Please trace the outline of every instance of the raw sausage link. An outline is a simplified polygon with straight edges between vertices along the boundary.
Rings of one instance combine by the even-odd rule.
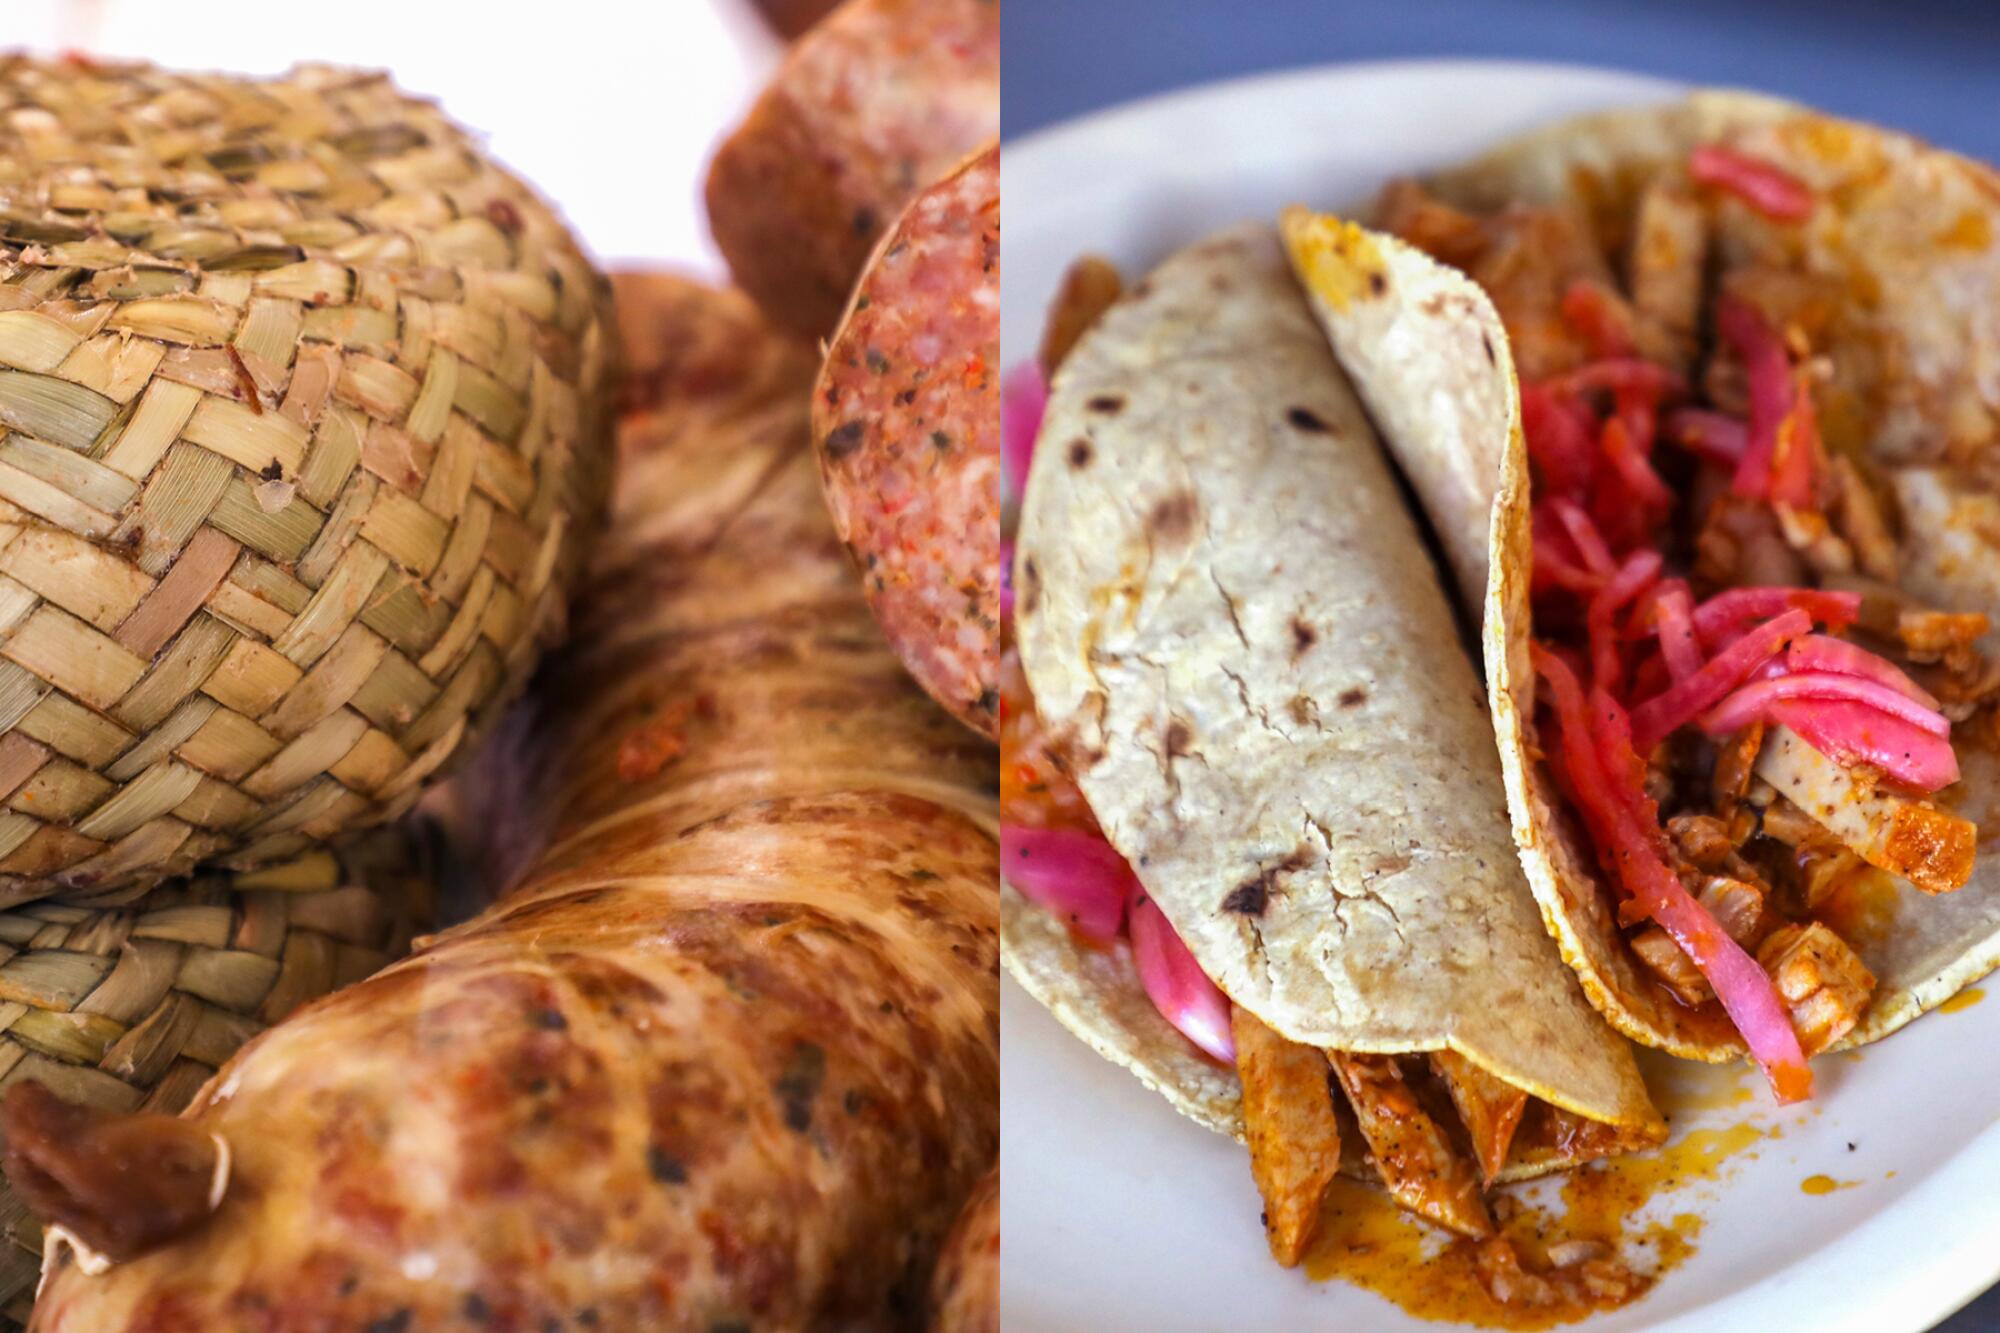
[[[999,1278],[1001,1243],[998,1165],[978,1183],[947,1240],[932,1282],[931,1333],[999,1333]]]
[[[705,189],[711,227],[735,277],[775,321],[804,335],[824,336],[832,329],[875,242],[917,191],[999,132],[999,0],[849,0],[798,40],[745,121],[719,149]]]
[[[998,733],[999,565],[998,323],[1000,180],[998,149],[991,145],[916,197],[878,251],[827,354],[814,395],[814,433],[834,524],[858,564],[878,623],[919,683],[953,714],[990,739]]]
[[[268,1031],[220,1073],[189,1114],[234,1149],[233,1176],[220,1210],[192,1236],[93,1278],[60,1263],[37,1312],[37,1329],[72,1331],[562,1329],[904,1327],[918,1319],[940,1239],[997,1146],[997,957],[991,753],[913,691],[871,624],[826,523],[803,438],[808,360],[764,335],[735,299],[660,279],[621,286],[625,333],[668,406],[627,417],[617,519],[580,614],[576,645],[551,666],[511,816],[551,823],[537,868],[493,908],[408,960]],[[725,327],[678,330],[664,307]],[[695,354],[656,355],[649,331]]]

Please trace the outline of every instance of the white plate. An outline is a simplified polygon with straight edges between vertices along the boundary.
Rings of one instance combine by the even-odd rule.
[[[1776,1112],[1760,1088],[1751,1106],[1684,1117],[1676,1127],[1751,1122],[1782,1134],[1731,1160],[1722,1185],[1675,1199],[1708,1219],[1695,1255],[1638,1304],[1578,1326],[1596,1333],[1642,1328],[1879,1333],[1928,1327],[2000,1276],[2000,1064],[2000,1002],[1928,1017],[1858,1057],[1818,1061],[1819,1097],[1806,1111]],[[1516,131],[1592,107],[1660,100],[1676,90],[1660,80],[1564,66],[1482,62],[1414,62],[1325,68],[1224,84],[1117,108],[1007,145],[1002,161],[1008,248],[1003,274],[1003,345],[1010,365],[1033,353],[1044,308],[1064,266],[1083,250],[1104,253],[1132,273],[1216,227],[1298,202],[1328,206],[1367,198],[1388,175],[1460,159]],[[1182,1119],[1127,1075],[1087,1051],[1010,981],[1003,986],[1004,1313],[1010,1330],[1426,1329],[1378,1297],[1339,1283],[1314,1283],[1269,1261],[1243,1149]],[[1860,1185],[1823,1196],[1805,1195],[1800,1182],[1818,1172]]]

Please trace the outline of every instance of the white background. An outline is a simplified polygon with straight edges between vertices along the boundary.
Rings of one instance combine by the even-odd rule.
[[[315,61],[390,69],[406,90],[437,99],[457,120],[482,134],[493,153],[554,200],[601,259],[674,261],[715,277],[724,272],[708,235],[699,192],[713,144],[740,116],[778,56],[780,45],[744,0],[351,0],[319,5],[276,0],[0,0],[0,47],[150,59],[166,66],[276,74],[298,62]]]

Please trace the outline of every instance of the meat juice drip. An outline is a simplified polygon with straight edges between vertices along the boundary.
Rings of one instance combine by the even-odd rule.
[[[1342,1177],[1327,1192],[1318,1236],[1303,1265],[1314,1281],[1341,1280],[1375,1293],[1415,1319],[1505,1330],[1543,1330],[1573,1323],[1641,1298],[1658,1278],[1689,1256],[1701,1220],[1690,1213],[1634,1231],[1623,1214],[1583,1214],[1574,1207],[1557,1216],[1507,1190],[1495,1198],[1499,1239],[1484,1243],[1454,1238],[1418,1223],[1375,1187]],[[1541,1280],[1564,1250],[1579,1243],[1647,1261],[1647,1274],[1616,1291],[1596,1296],[1578,1281],[1546,1286]],[[1526,1277],[1502,1271],[1496,1280],[1494,1259],[1510,1250]],[[1521,1294],[1539,1286],[1540,1300]]]
[[[1963,991],[1940,1004],[1935,1012],[1947,1014],[1957,1013],[1975,1006],[1985,998],[1984,988],[1974,987]]]
[[[1719,1180],[1729,1163],[1773,1134],[1753,1122],[1690,1130],[1659,1150],[1606,1159],[1568,1173],[1551,1200],[1551,1186],[1508,1187],[1493,1197],[1500,1237],[1518,1257],[1522,1278],[1502,1270],[1496,1282],[1494,1255],[1473,1241],[1451,1238],[1403,1213],[1379,1188],[1343,1177],[1335,1180],[1326,1197],[1318,1236],[1303,1265],[1312,1279],[1347,1281],[1381,1296],[1414,1318],[1497,1329],[1538,1330],[1569,1324],[1640,1298],[1661,1278],[1692,1256],[1705,1219],[1690,1207],[1675,1206],[1688,1191]],[[1576,1255],[1594,1251],[1625,1262],[1639,1277],[1629,1290],[1595,1293],[1574,1278],[1539,1289],[1537,1281]],[[1733,1090],[1718,1086],[1727,1078],[1740,1083],[1750,1069],[1742,1064],[1720,1078],[1698,1079],[1661,1099],[1676,1110],[1737,1104]],[[1514,1299],[1501,1296],[1512,1285]]]

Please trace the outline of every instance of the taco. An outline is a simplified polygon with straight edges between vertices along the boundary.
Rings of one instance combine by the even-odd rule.
[[[1478,280],[1501,315],[1519,367],[1522,425],[1496,458],[1445,439],[1389,436],[1449,545],[1477,542],[1466,480],[1483,474],[1492,502],[1487,662],[1516,838],[1536,897],[1588,997],[1623,1034],[1684,1057],[1759,1060],[1781,1100],[1809,1095],[1809,1056],[1881,1038],[1991,969],[2000,957],[2000,868],[1976,855],[1980,822],[2000,791],[1993,706],[2000,684],[1990,617],[2000,606],[2000,247],[2000,180],[1990,170],[1899,135],[1744,93],[1703,93],[1666,106],[1616,112],[1556,126],[1429,181],[1391,184],[1376,211],[1379,224]],[[1329,316],[1380,267],[1330,219],[1287,218],[1292,256]]]
[[[1094,319],[1054,374],[1020,520],[1015,617],[1020,664],[1002,672],[1003,955],[1015,978],[1074,1032],[1208,1127],[1247,1139],[1274,1256],[1298,1263],[1336,1168],[1378,1179],[1401,1205],[1462,1236],[1493,1235],[1483,1188],[1660,1141],[1665,1133],[1626,1044],[1592,1011],[1543,927],[1512,846],[1484,694],[1437,573],[1360,401],[1314,320],[1271,226],[1234,228],[1174,255]],[[1471,377],[1406,366],[1415,381],[1451,382],[1436,409],[1470,430],[1505,431],[1513,388],[1502,328],[1476,287],[1412,252],[1446,296],[1437,346],[1483,348]],[[1440,429],[1419,405],[1397,428]]]

